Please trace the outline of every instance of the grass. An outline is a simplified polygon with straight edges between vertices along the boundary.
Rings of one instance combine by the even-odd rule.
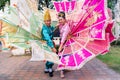
[[[101,60],[101,61],[105,63],[111,68],[117,72],[120,73],[120,46],[113,46],[110,48],[110,52],[104,55],[99,55],[97,58]]]

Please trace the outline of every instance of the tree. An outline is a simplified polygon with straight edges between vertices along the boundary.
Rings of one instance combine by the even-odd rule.
[[[0,10],[3,10],[4,12],[5,5],[8,3],[10,6],[10,0],[0,0]]]
[[[108,7],[112,9],[114,9],[115,5],[117,2],[117,0],[107,0],[108,4]]]
[[[111,9],[113,14],[113,18],[115,18],[115,16],[114,9],[117,2],[117,0],[107,0],[107,6]]]

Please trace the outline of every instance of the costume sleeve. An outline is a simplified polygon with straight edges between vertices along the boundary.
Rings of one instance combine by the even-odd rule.
[[[51,28],[53,32],[55,29],[56,28],[52,26]]]
[[[43,34],[45,38],[45,40],[47,41],[48,47],[49,45],[52,49],[54,46],[53,41],[51,39],[47,31],[48,30],[43,30]]]
[[[70,31],[70,29],[68,25],[66,25],[66,27],[64,29],[63,34],[61,38],[61,43],[64,43]]]

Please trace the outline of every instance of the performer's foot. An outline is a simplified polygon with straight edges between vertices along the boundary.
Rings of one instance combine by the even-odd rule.
[[[64,78],[64,71],[62,69],[60,72],[60,77],[63,78]]]
[[[49,73],[49,69],[45,69],[44,72],[45,73]]]
[[[52,77],[53,77],[53,71],[50,67],[49,72],[49,76]]]

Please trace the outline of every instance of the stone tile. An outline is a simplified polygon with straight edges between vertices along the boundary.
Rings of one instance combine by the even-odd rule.
[[[61,79],[60,77],[60,73],[59,71],[55,71],[54,73],[54,77],[49,77],[49,75],[44,73],[44,69],[45,63],[43,62],[38,61],[34,62],[30,62],[29,59],[32,57],[30,56],[11,56],[10,52],[3,52],[5,53],[0,53],[0,80],[120,80],[120,74],[117,73],[111,69],[108,68],[106,64],[102,63],[100,60],[96,59],[94,59],[90,61],[86,64],[79,70],[71,71],[66,72],[65,74],[65,78]],[[55,70],[57,66],[56,63],[53,68]]]

